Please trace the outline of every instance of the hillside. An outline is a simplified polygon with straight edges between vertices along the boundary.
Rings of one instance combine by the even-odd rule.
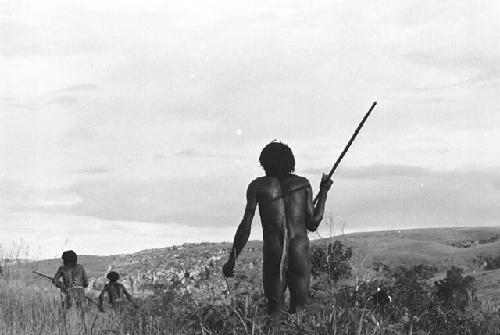
[[[445,334],[458,334],[457,329],[471,329],[480,324],[484,334],[499,334],[490,330],[499,329],[498,311],[500,306],[500,227],[478,228],[422,229],[359,233],[333,237],[354,249],[350,262],[354,275],[332,286],[320,276],[311,281],[311,298],[306,321],[311,334],[324,333],[320,328],[336,319],[331,329],[364,329],[363,334],[386,334],[380,327],[395,334],[429,334],[431,330],[444,325],[453,331]],[[266,305],[262,287],[262,241],[249,241],[237,262],[234,279],[224,279],[221,273],[221,266],[227,258],[231,243],[201,243],[146,250],[130,254],[106,256],[80,255],[78,261],[86,267],[91,280],[87,296],[95,299],[105,282],[104,274],[111,269],[121,273],[121,281],[136,298],[140,314],[134,309],[125,309],[117,321],[117,314],[97,314],[91,318],[98,323],[96,329],[120,329],[124,324],[129,329],[144,330],[171,329],[169,333],[181,333],[178,329],[189,329],[183,333],[193,333],[191,328],[203,326],[216,332],[223,329],[236,333],[248,333],[248,327],[264,327]],[[57,320],[59,314],[58,291],[47,280],[33,275],[29,270],[36,270],[51,275],[61,263],[59,259],[34,262],[15,262],[7,268],[0,283],[0,293],[6,306],[16,306],[16,316],[2,313],[13,329],[18,324],[13,321],[27,308],[34,307],[23,317],[35,325],[41,306],[52,305],[51,319]],[[393,299],[391,304],[375,312],[371,298],[380,285]],[[282,325],[289,330],[283,333],[297,333],[298,326],[287,322]],[[400,265],[407,267],[420,264],[428,266],[411,270],[394,268]],[[311,241],[313,247],[330,242],[330,238]],[[446,275],[452,265],[465,268],[464,278],[458,268]],[[457,304],[465,301],[469,307],[461,310]],[[452,305],[443,293],[451,292]],[[479,300],[465,300],[473,297],[474,288]],[[475,281],[468,281],[467,275],[474,275]],[[452,284],[441,284],[454,277]],[[434,281],[446,278],[437,286]],[[418,282],[412,279],[418,272]],[[234,327],[241,327],[240,332],[235,332]],[[474,333],[467,330],[461,333],[468,334]],[[88,313],[98,313],[94,308]],[[19,294],[28,291],[30,295]]]
[[[366,254],[366,266],[371,266],[375,261],[392,266],[402,265],[407,266],[422,264],[435,266],[443,270],[453,265],[460,266],[472,271],[478,266],[475,262],[478,257],[495,256],[500,255],[500,227],[481,227],[479,228],[447,228],[400,230],[355,233],[335,237],[353,248],[355,255]],[[182,245],[162,248],[144,250],[136,253],[107,256],[79,255],[79,262],[85,265],[87,271],[91,277],[97,277],[105,274],[109,266],[124,272],[153,272],[163,268],[173,268],[179,270],[196,268],[215,259],[219,260],[231,246],[230,242],[216,243],[205,243],[195,244],[187,243]],[[249,241],[239,259],[239,263],[244,263],[261,258],[262,241]],[[60,259],[50,259],[36,262],[36,267],[42,271],[50,273],[55,272],[60,264]],[[329,242],[329,238],[312,240],[311,244],[315,245]]]
[[[402,265],[407,266],[422,264],[437,266],[441,271],[453,265],[465,268],[471,271],[478,269],[477,261],[479,257],[494,256],[500,255],[500,227],[482,227],[478,228],[447,228],[400,230],[360,233],[345,235],[340,238],[348,245],[352,246],[355,253],[365,253],[367,257],[367,266],[371,266],[375,262],[380,262],[390,266]],[[319,239],[316,243],[322,243]]]
[[[422,229],[371,232],[350,234],[334,237],[353,248],[353,260],[357,266],[372,269],[374,264],[382,264],[392,267],[401,265],[407,267],[421,264],[438,267],[436,278],[441,278],[452,265],[464,268],[468,274],[475,275],[479,296],[500,302],[500,294],[496,293],[500,275],[500,270],[485,271],[484,266],[484,258],[489,256],[494,257],[500,256],[500,227],[486,227],[482,228],[456,228]],[[85,255],[79,256],[79,262],[85,266],[95,288],[99,289],[105,281],[104,276],[109,269],[119,272],[124,283],[137,289],[149,289],[156,286],[169,285],[176,282],[184,282],[186,277],[194,279],[213,278],[221,290],[228,288],[219,270],[227,257],[227,253],[232,243],[224,243],[212,243],[186,244],[172,247],[144,250],[136,253],[110,256],[93,256]],[[262,253],[262,241],[249,241],[237,262],[236,275],[242,285],[261,285]],[[59,259],[41,261],[30,264],[30,268],[49,274],[54,273],[60,264]],[[313,246],[326,243],[331,239],[319,239],[311,241]]]

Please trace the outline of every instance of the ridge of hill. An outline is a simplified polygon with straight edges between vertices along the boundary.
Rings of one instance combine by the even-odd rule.
[[[370,267],[375,263],[382,263],[391,267],[399,265],[410,266],[422,264],[435,266],[442,271],[454,265],[473,271],[482,265],[478,263],[479,258],[500,256],[500,227],[485,227],[473,228],[461,227],[459,228],[438,228],[363,232],[334,236],[333,239],[340,240],[345,244],[353,248],[354,257],[366,257],[365,266]],[[105,256],[85,255],[79,255],[79,263],[84,264],[90,277],[102,277],[108,270],[113,269],[121,273],[135,276],[139,273],[161,273],[170,269],[169,273],[188,271],[198,272],[212,262],[213,266],[222,265],[222,260],[232,244],[228,242],[212,243],[204,242],[202,243],[191,243],[163,248],[147,249],[135,253]],[[262,253],[262,241],[249,241],[240,256],[237,263],[244,265],[261,261]],[[55,272],[60,264],[60,259],[51,259],[36,262],[36,267],[49,273]],[[310,244],[315,245],[329,242],[330,238],[312,240]]]
[[[374,265],[385,265],[391,268],[398,266],[412,267],[421,264],[436,267],[438,271],[433,280],[443,278],[450,266],[458,266],[476,278],[476,286],[478,290],[478,297],[491,301],[500,302],[500,295],[497,284],[500,278],[500,252],[500,227],[462,228],[438,228],[363,232],[312,240],[312,246],[329,243],[332,239],[341,241],[353,250],[352,262],[354,266],[365,271],[369,275],[374,273]],[[228,242],[212,243],[203,243],[191,243],[163,248],[147,249],[135,253],[105,256],[79,255],[79,263],[84,265],[91,280],[91,286],[98,290],[105,282],[105,275],[110,269],[120,273],[122,282],[129,286],[144,290],[149,290],[174,283],[184,283],[186,277],[196,280],[210,277],[221,291],[227,286],[220,270],[227,257],[232,244]],[[262,241],[249,241],[237,261],[235,270],[238,281],[246,289],[261,285],[262,261]],[[58,258],[30,263],[30,269],[53,275],[62,262]],[[492,268],[488,268],[486,260],[496,259],[497,264]]]
[[[480,265],[479,260],[488,257],[496,257],[500,255],[500,227],[487,227],[471,228],[462,227],[458,228],[444,228],[397,230],[349,234],[342,237],[345,244],[352,246],[354,254],[367,253],[367,265],[371,265],[376,262],[391,266],[412,266],[421,264],[435,266],[440,270],[444,270],[452,266],[458,266],[470,271],[477,270]]]

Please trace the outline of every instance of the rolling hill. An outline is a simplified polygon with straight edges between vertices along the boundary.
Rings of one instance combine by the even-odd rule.
[[[370,270],[375,263],[393,267],[401,265],[407,267],[422,264],[435,267],[439,270],[435,278],[443,277],[445,273],[452,265],[464,268],[467,274],[475,275],[479,297],[500,302],[499,284],[500,280],[500,269],[485,270],[485,259],[500,257],[500,227],[483,227],[481,228],[450,228],[399,230],[348,234],[334,237],[353,249],[353,260],[357,260],[360,265]],[[96,282],[103,283],[106,272],[111,269],[120,273],[124,282],[138,287],[145,284],[160,284],[182,279],[186,273],[193,278],[200,278],[206,275],[211,275],[223,283],[220,269],[227,256],[231,242],[190,244],[156,249],[150,249],[130,254],[103,256],[79,255],[79,262],[85,266],[89,275]],[[237,262],[236,271],[237,275],[250,285],[259,285],[261,281],[262,255],[262,241],[249,241]],[[60,264],[59,258],[29,263],[30,268],[49,274],[54,273]],[[312,246],[328,243],[330,238],[312,240]]]

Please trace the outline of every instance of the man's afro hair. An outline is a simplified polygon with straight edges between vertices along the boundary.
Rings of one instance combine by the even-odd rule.
[[[62,256],[63,264],[68,265],[73,265],[77,263],[77,255],[73,250],[69,250],[64,252],[63,252]]]
[[[114,271],[110,271],[106,276],[106,277],[110,282],[114,282],[118,281],[120,277],[118,273]]]
[[[291,149],[286,144],[277,141],[273,141],[265,146],[260,154],[259,161],[261,165],[265,171],[267,176],[280,178],[287,175],[291,173],[295,170],[295,159]]]

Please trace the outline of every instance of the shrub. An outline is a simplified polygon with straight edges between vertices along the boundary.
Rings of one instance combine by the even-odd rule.
[[[434,283],[435,287],[435,295],[441,306],[451,309],[457,309],[461,311],[465,311],[466,307],[472,306],[473,302],[476,302],[475,292],[473,286],[474,278],[471,276],[463,276],[463,269],[454,266],[449,270],[447,272],[447,277]]]
[[[352,257],[352,247],[346,247],[342,242],[337,240],[327,245],[314,246],[312,249],[312,268],[311,272],[313,277],[316,278],[323,277],[327,279],[328,283],[336,283],[343,278],[347,278],[351,276],[352,269],[349,262]]]

